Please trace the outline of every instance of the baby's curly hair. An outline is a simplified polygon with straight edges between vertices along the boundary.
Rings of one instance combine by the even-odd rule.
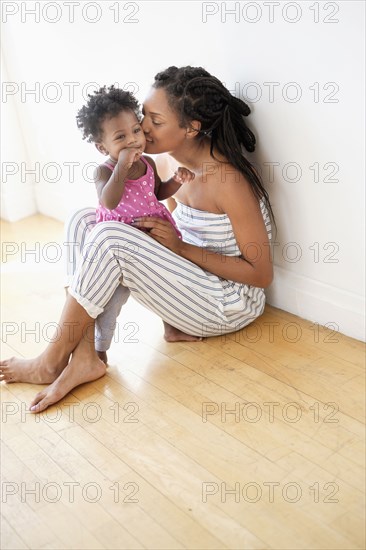
[[[115,116],[124,111],[132,111],[140,121],[140,107],[138,101],[130,92],[122,90],[111,85],[110,87],[103,86],[92,94],[88,94],[89,99],[86,105],[79,110],[76,117],[78,128],[82,130],[83,134],[83,139],[87,139],[88,142],[99,142],[102,138],[102,132],[101,125],[104,120]]]

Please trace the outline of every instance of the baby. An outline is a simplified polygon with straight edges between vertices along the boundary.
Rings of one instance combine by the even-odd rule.
[[[95,170],[94,176],[99,202],[96,214],[96,221],[118,221],[132,225],[135,218],[143,216],[159,217],[170,222],[181,239],[181,234],[168,210],[159,200],[163,200],[173,195],[183,183],[192,181],[195,176],[189,169],[179,167],[172,178],[165,182],[161,182],[152,159],[143,155],[146,141],[139,119],[139,104],[131,93],[112,86],[108,88],[103,87],[90,96],[87,104],[80,109],[77,115],[77,125],[83,132],[83,138],[95,143],[96,149],[109,158]],[[116,320],[122,306],[127,300],[129,293],[128,288],[119,288],[108,304],[108,314],[99,316],[96,323],[96,350],[102,361],[107,362],[107,351],[110,346],[116,324]]]

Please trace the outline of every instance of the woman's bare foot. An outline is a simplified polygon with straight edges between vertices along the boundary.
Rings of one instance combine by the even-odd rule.
[[[56,380],[49,386],[36,395],[30,406],[30,410],[35,413],[41,412],[51,405],[57,402],[70,392],[75,387],[87,382],[93,381],[103,376],[106,372],[106,365],[98,357],[95,352],[85,340],[81,340],[80,344],[76,348],[69,363]]]
[[[49,384],[53,382],[67,365],[69,357],[65,357],[57,360],[46,352],[35,358],[27,360],[14,357],[0,362],[0,380],[8,383],[23,382],[37,384]]]
[[[106,351],[96,351],[97,355],[101,361],[103,361],[107,366],[108,364],[108,357]]]
[[[72,296],[68,295],[54,336],[50,341],[45,351],[35,359],[25,360],[24,359],[12,358],[0,362],[0,381],[13,382],[24,382],[38,384],[49,384],[56,380],[62,371],[67,366],[71,354],[75,349],[81,340],[82,336],[88,334],[88,330],[93,332],[92,343],[94,347],[94,321],[81,306]],[[76,322],[69,322],[75,319],[79,320]]]
[[[164,331],[164,337],[167,342],[190,341],[202,341],[202,337],[195,336],[187,334],[163,321],[165,333]]]

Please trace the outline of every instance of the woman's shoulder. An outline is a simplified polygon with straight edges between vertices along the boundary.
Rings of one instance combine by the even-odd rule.
[[[217,199],[218,206],[223,212],[228,213],[232,208],[236,208],[238,205],[245,206],[258,206],[259,204],[258,199],[254,193],[251,185],[246,177],[231,165],[230,168],[226,167],[225,171],[221,175],[221,179],[217,184],[218,186],[217,191]]]

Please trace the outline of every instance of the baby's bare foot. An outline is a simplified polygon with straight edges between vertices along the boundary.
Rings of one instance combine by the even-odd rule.
[[[108,357],[106,351],[96,351],[97,355],[101,361],[103,361],[107,366],[108,364]]]
[[[180,330],[172,326],[165,322],[163,322],[165,331],[164,333],[164,337],[167,342],[190,341],[202,341],[202,337],[195,336],[187,334]]]
[[[37,394],[30,406],[30,410],[35,413],[39,413],[51,405],[57,402],[70,392],[75,387],[83,383],[93,381],[103,376],[106,372],[106,365],[98,358],[96,354],[87,354],[76,350],[72,357],[70,362],[55,381],[49,386]]]
[[[50,384],[55,380],[66,365],[69,359],[60,360],[56,361],[52,359],[44,353],[36,358],[32,359],[22,359],[13,357],[9,359],[0,362],[0,380],[9,383],[20,382],[24,382],[36,384]]]

